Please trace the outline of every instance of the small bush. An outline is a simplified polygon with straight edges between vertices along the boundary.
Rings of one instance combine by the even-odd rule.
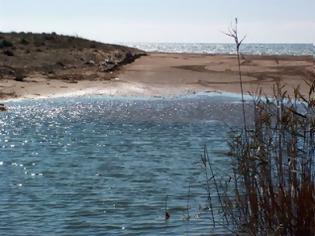
[[[19,72],[17,72],[15,78],[16,81],[23,82],[25,77],[26,77],[23,73]]]
[[[64,66],[65,68],[65,64],[61,61],[58,61],[57,60],[56,65],[63,68]]]
[[[24,38],[23,37],[20,41],[20,44],[24,45],[28,45],[30,43]]]
[[[9,56],[14,56],[14,53],[10,50],[4,50],[3,53],[4,55]]]
[[[95,43],[91,43],[90,46],[90,48],[95,49],[97,47]]]
[[[13,47],[13,43],[7,40],[2,40],[0,43],[0,48]]]
[[[45,46],[45,42],[40,40],[34,42],[35,47],[40,47]]]
[[[57,38],[57,34],[53,32],[54,33],[48,34],[44,33],[42,34],[45,41],[46,39],[46,41],[55,40]]]

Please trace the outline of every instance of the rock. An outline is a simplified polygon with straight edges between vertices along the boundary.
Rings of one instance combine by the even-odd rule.
[[[8,111],[7,110],[7,109],[4,104],[0,103],[0,112]]]
[[[105,59],[104,61],[99,64],[99,70],[103,72],[110,72],[114,70],[115,70],[118,65],[117,62],[113,61],[115,60],[109,59]]]
[[[94,60],[90,60],[84,63],[87,65],[95,66],[94,65],[96,64]]]
[[[119,53],[115,53],[112,57],[105,59],[103,62],[99,63],[99,70],[102,72],[111,72],[115,70],[119,67],[133,62],[138,58],[144,55],[145,54],[135,54],[129,51],[130,52],[128,52],[124,54]]]

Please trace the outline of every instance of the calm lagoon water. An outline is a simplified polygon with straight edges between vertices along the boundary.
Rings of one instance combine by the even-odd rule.
[[[9,112],[0,113],[0,235],[7,235],[186,235],[199,235],[214,232],[210,226],[209,211],[201,210],[206,204],[205,178],[202,170],[200,157],[206,144],[216,171],[219,176],[225,176],[229,173],[229,159],[225,154],[228,149],[226,139],[230,126],[237,126],[241,120],[239,98],[221,95],[216,96],[196,95],[184,97],[161,99],[90,97],[65,98],[31,101],[8,102]],[[171,218],[167,223],[164,219],[164,205],[167,194]],[[189,185],[191,185],[189,201],[191,220],[185,221]],[[215,232],[223,232],[218,225]]]

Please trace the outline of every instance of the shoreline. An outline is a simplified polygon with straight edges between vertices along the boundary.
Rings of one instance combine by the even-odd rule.
[[[87,98],[99,98],[109,100],[148,100],[146,101],[153,100],[163,100],[186,99],[195,99],[209,97],[207,98],[216,97],[221,97],[235,99],[234,103],[235,102],[241,102],[241,93],[235,93],[223,91],[208,91],[204,92],[200,91],[202,92],[197,92],[181,94],[162,96],[152,96],[130,95],[114,95],[95,93],[88,93],[84,94],[78,93],[66,94],[62,94],[54,96],[43,97],[25,98],[27,97],[21,98],[23,97],[17,98],[11,98],[4,101],[0,101],[0,103],[13,103],[33,101],[42,101],[58,99],[65,99],[70,98],[68,99]],[[244,95],[245,102],[251,101],[253,97],[250,95]]]
[[[225,54],[204,54],[182,53],[148,53],[148,55],[140,57],[132,63],[123,66],[113,74],[114,78],[105,80],[100,78],[84,79],[73,81],[59,80],[46,78],[39,74],[34,73],[21,82],[13,80],[5,79],[0,80],[0,86],[4,94],[9,96],[0,98],[0,102],[4,102],[23,99],[45,99],[61,97],[86,96],[93,95],[139,97],[166,97],[183,96],[203,92],[207,93],[218,92],[229,92],[235,94],[240,94],[239,81],[237,74],[237,68],[235,59],[235,55]],[[242,64],[243,82],[245,94],[252,93],[261,88],[264,95],[272,95],[272,86],[278,81],[287,86],[289,94],[293,94],[293,88],[300,85],[302,94],[307,94],[307,87],[304,81],[314,79],[315,71],[313,58],[305,56],[290,56],[268,55],[264,56],[256,55],[244,55],[242,58]]]

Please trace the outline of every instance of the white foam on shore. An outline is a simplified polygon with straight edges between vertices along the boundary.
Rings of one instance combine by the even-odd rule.
[[[125,99],[134,100],[159,100],[164,99],[162,100],[173,99],[195,99],[208,97],[209,98],[219,97],[226,98],[231,98],[236,100],[232,102],[235,103],[241,102],[241,94],[222,91],[202,91],[198,92],[194,91],[192,92],[182,91],[182,93],[166,95],[154,95],[146,93],[141,93],[142,91],[138,89],[137,93],[121,93],[117,91],[100,89],[85,89],[87,90],[82,90],[74,92],[70,92],[57,94],[44,96],[25,97],[8,99],[2,102],[6,103],[10,102],[35,101],[55,99],[61,98],[92,97],[96,97],[94,96],[100,97],[105,99],[116,100],[127,100]],[[253,97],[249,95],[245,95],[244,98],[247,101],[253,100]]]
[[[148,97],[152,97],[151,93],[152,93],[151,89],[147,87],[140,83],[123,83],[115,84],[114,83],[105,88],[95,87],[85,88],[83,89],[79,88],[74,91],[70,91],[74,88],[71,88],[67,91],[49,94],[37,95],[28,95],[15,98],[9,98],[0,100],[0,103],[15,102],[27,100],[27,101],[32,100],[39,100],[59,98],[74,97],[89,96],[98,95],[102,96],[121,97],[135,97],[139,96]]]
[[[105,87],[101,87],[79,88],[71,88],[67,91],[60,92],[53,94],[39,95],[28,95],[23,97],[15,98],[4,99],[0,101],[2,103],[25,101],[34,101],[61,98],[75,97],[94,96],[100,96],[106,99],[129,99],[133,100],[164,99],[198,98],[203,97],[222,97],[234,99],[236,100],[233,102],[241,102],[241,94],[217,90],[197,90],[190,88],[169,88],[169,89],[153,87],[149,87],[141,83],[131,82],[118,82],[116,83],[111,83]],[[249,95],[244,95],[244,100],[253,100],[253,97]]]

